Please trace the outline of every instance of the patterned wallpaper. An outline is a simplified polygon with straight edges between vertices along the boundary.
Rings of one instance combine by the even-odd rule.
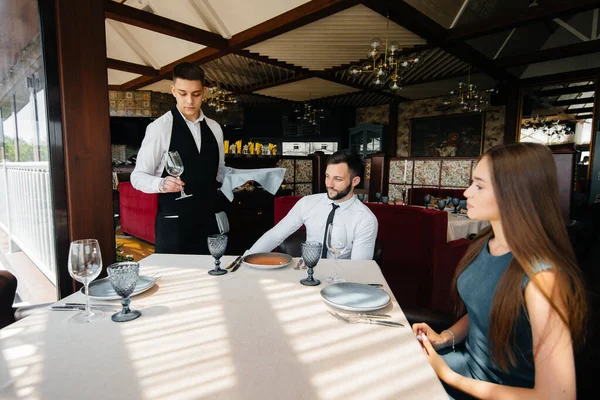
[[[369,107],[356,108],[356,125],[363,123],[380,124],[385,125],[389,125],[389,104],[382,105]]]
[[[175,98],[170,94],[147,91],[121,91],[109,90],[109,116],[116,116],[158,117],[170,110],[175,104]]]
[[[435,109],[441,102],[443,97],[399,103],[398,120],[397,142],[396,157],[404,157],[408,156],[409,146],[410,124],[410,119],[415,118],[430,117],[457,114],[457,110],[437,111]],[[505,107],[491,107],[485,114],[484,142],[483,147],[484,151],[492,146],[503,142],[504,130]],[[356,124],[365,123],[382,124],[389,125],[389,105],[381,105],[377,106],[360,108],[356,109]]]
[[[286,170],[283,183],[287,189],[292,190],[293,194],[303,196],[312,194],[312,190],[313,166],[312,168],[313,159],[282,158],[277,161],[276,167],[285,168]]]

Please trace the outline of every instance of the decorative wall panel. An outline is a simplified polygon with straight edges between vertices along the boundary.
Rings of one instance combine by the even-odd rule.
[[[440,182],[441,186],[463,187],[467,187],[469,186],[471,171],[471,160],[442,160],[441,173],[441,180]]]

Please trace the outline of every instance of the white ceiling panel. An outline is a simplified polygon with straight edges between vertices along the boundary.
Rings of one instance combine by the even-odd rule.
[[[343,94],[356,92],[360,90],[358,89],[318,78],[312,78],[304,80],[290,83],[257,91],[254,93],[294,101],[302,101]]]
[[[138,90],[150,90],[155,92],[170,93],[171,93],[171,89],[170,88],[172,84],[172,80],[162,80],[160,81],[152,84],[141,88]]]
[[[121,71],[111,69],[107,69],[108,81],[108,85],[120,85],[130,81],[137,78],[141,76],[137,74]]]
[[[308,2],[307,0],[265,0],[251,1],[229,0],[202,0],[209,5],[220,18],[231,34],[234,35],[266,21]],[[195,1],[200,2],[200,0]]]
[[[205,30],[210,30],[204,22],[199,14],[196,10],[195,4],[189,0],[127,0],[122,4],[147,11],[149,5],[151,9],[157,15]]]
[[[353,7],[253,46],[249,47],[249,51],[253,52],[312,70],[321,70],[365,59],[371,38],[378,37],[385,41],[387,19],[381,15],[362,5]],[[391,21],[389,27],[389,41],[397,41],[402,48],[411,48],[418,45],[426,44],[425,40]]]
[[[114,21],[110,21],[113,26],[130,33],[133,38],[138,44],[137,50],[151,55],[158,65],[160,67],[164,66],[187,56],[206,47],[200,45],[166,35]]]
[[[117,21],[105,20],[106,43],[107,51],[107,57],[119,60],[126,61],[138,64],[145,65],[145,61],[138,55],[137,50],[134,43],[128,43],[128,41],[120,35],[118,31],[114,27]]]

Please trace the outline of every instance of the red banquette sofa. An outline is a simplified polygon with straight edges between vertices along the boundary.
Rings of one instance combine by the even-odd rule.
[[[426,308],[452,312],[453,306],[449,300],[450,287],[456,266],[465,252],[470,242],[466,238],[447,243],[447,212],[406,206],[365,203],[375,215],[378,220],[378,240],[383,244],[382,271],[395,296],[401,305]],[[278,223],[301,197],[297,196],[285,196],[274,198],[274,223]]]
[[[158,195],[144,193],[135,189],[130,182],[121,182],[119,185],[119,197],[120,221],[121,231],[144,240],[151,243],[155,243],[155,222],[158,206]]]

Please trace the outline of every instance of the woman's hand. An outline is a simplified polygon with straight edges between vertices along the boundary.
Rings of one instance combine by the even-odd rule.
[[[448,378],[452,371],[441,356],[436,352],[432,345],[432,343],[424,333],[419,336],[418,334],[417,338],[421,344],[425,354],[427,356],[428,360],[439,378],[447,383]]]
[[[424,323],[416,323],[412,325],[413,332],[417,337],[420,341],[419,336],[426,335],[434,349],[438,350],[447,346],[446,342],[443,337],[434,331],[428,324]]]

